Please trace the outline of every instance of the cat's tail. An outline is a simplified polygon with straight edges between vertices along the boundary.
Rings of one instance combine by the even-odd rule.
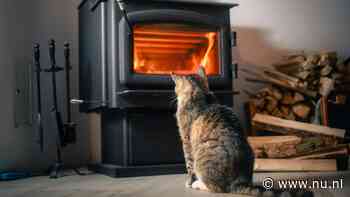
[[[259,186],[245,185],[232,185],[230,189],[230,192],[234,194],[244,195],[258,197],[313,197],[313,192],[309,191],[301,190],[285,190],[271,189],[267,190],[264,188]]]

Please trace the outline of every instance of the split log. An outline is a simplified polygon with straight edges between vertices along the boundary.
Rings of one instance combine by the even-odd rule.
[[[332,79],[325,77],[320,79],[320,86],[319,91],[320,95],[325,96],[325,97],[329,95],[330,94],[333,89],[334,91],[334,85],[335,81]]]
[[[287,117],[288,116],[290,112],[290,108],[288,106],[284,105],[283,104],[280,108],[281,114],[282,112],[283,117]]]
[[[248,137],[248,141],[250,144],[251,145],[257,147],[261,147],[265,144],[272,144],[288,142],[301,142],[301,138],[296,136],[254,136],[252,137]]]
[[[277,98],[276,100],[275,98],[271,96],[267,96],[266,98],[265,96],[265,100],[267,101],[266,107],[265,107],[268,112],[272,112],[277,108],[278,104]]]
[[[322,68],[320,72],[321,76],[328,76],[330,73],[331,75],[331,73],[333,69],[331,66],[327,65],[326,66]]]
[[[348,150],[344,148],[344,149],[337,150],[323,153],[317,153],[304,156],[302,156],[294,158],[295,159],[300,160],[311,159],[315,159],[332,158],[336,158],[337,156],[348,155]]]
[[[270,89],[271,89],[271,93],[273,97],[277,99],[278,101],[282,99],[283,98],[283,94],[282,94],[281,90],[280,90],[277,88],[272,86]]]
[[[255,159],[254,171],[291,171],[336,171],[337,169],[337,164],[335,159],[314,159],[306,160],[286,159]]]
[[[281,109],[276,108],[272,111],[271,115],[278,117],[284,118],[282,117],[284,117],[281,111],[279,110]]]
[[[281,103],[285,105],[289,105],[294,104],[294,98],[291,92],[289,91],[285,92],[283,95],[283,99],[282,97]]]
[[[319,136],[312,136],[314,137],[309,137],[303,138],[303,142],[297,145],[296,148],[297,151],[299,155],[302,154],[308,153],[320,148],[321,147],[325,144],[325,142],[323,138]]]
[[[252,101],[252,102],[255,107],[256,108],[260,109],[264,109],[266,102],[264,98],[255,98],[250,100]]]
[[[295,136],[264,136],[260,137],[248,137],[248,141],[252,148],[254,152],[256,158],[284,158],[293,156],[297,154],[296,149],[296,145],[302,142],[302,138]]]
[[[280,72],[282,72],[292,76],[294,76],[294,74],[298,72],[299,66],[302,63],[306,60],[305,54],[301,53],[296,53],[298,54],[292,54],[285,57],[285,59],[271,65]]]
[[[301,102],[305,100],[305,97],[301,94],[297,92],[294,93],[294,97],[293,100],[294,98],[294,103],[296,103]]]
[[[332,128],[318,125],[299,122],[296,121],[286,120],[272,116],[259,114],[257,114],[259,113],[255,114],[252,120],[253,121],[253,125],[261,126],[265,129],[269,131],[278,132],[282,133],[287,134],[291,132],[304,132],[317,135],[332,136],[340,138],[344,138],[346,130],[342,129]]]
[[[275,78],[269,75],[264,72],[260,71],[253,71],[248,69],[242,68],[241,67],[241,71],[255,76],[258,78],[254,78],[248,77],[245,79],[248,81],[255,82],[260,81],[258,82],[263,82],[270,83],[277,86],[291,90],[296,91],[311,97],[315,97],[317,96],[317,92],[308,90],[304,87],[302,87],[302,83],[297,82],[289,80],[288,79],[282,80],[278,78]]]
[[[303,103],[300,103],[293,105],[292,110],[296,116],[304,120],[306,120],[309,116],[311,111],[311,107]]]
[[[345,144],[341,144],[333,147],[325,147],[317,149],[313,151],[297,155],[291,158],[292,159],[299,159],[297,160],[306,159],[311,159],[330,158],[335,158],[340,155],[349,155],[349,145]]]

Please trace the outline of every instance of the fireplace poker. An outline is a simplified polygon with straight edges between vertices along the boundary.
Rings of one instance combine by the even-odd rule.
[[[57,96],[56,75],[56,73],[61,71],[64,69],[56,65],[55,54],[55,42],[52,38],[49,42],[49,54],[51,67],[49,68],[44,71],[52,73],[52,79],[53,101],[53,108],[51,112],[54,117],[56,121],[57,130],[56,141],[56,161],[52,168],[50,172],[50,178],[58,178],[62,176],[61,171],[63,170],[63,166],[61,154],[61,148],[65,146],[66,145],[64,141],[64,126],[62,120],[61,114],[58,110]]]
[[[40,75],[41,71],[40,60],[40,46],[39,44],[35,44],[33,50],[33,58],[35,67],[37,87],[37,110],[37,123],[38,127],[37,138],[37,142],[40,146],[41,153],[44,149],[44,143],[43,132],[44,134],[43,128],[41,115],[42,111],[41,104],[41,84]]]
[[[64,46],[65,67],[66,81],[66,105],[67,121],[64,125],[65,131],[65,135],[64,137],[65,143],[74,143],[76,140],[76,125],[73,121],[72,123],[71,115],[72,113],[71,108],[71,104],[70,99],[71,101],[70,88],[70,71],[72,68],[70,62],[70,48],[69,43],[65,43]]]

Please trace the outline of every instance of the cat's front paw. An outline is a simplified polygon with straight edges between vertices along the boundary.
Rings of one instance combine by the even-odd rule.
[[[192,183],[195,181],[188,179],[187,179],[185,183],[185,187],[188,188],[192,188]]]
[[[205,184],[201,181],[200,180],[196,180],[195,183],[194,181],[191,187],[194,189],[206,191],[209,191]]]
[[[194,175],[187,175],[186,182],[185,183],[185,187],[188,188],[192,188],[192,185],[195,180]]]

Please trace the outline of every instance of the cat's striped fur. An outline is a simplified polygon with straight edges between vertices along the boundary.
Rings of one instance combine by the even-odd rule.
[[[203,68],[199,68],[199,75],[185,76],[172,75],[172,78],[175,83],[175,91],[177,98],[177,109],[176,116],[183,147],[188,175],[186,182],[186,186],[192,188],[205,190],[218,193],[230,193],[243,194],[255,196],[275,196],[276,194],[282,196],[289,196],[293,193],[274,190],[269,192],[264,192],[263,188],[252,185],[252,181],[254,162],[254,155],[252,149],[242,131],[240,123],[238,118],[231,108],[218,104],[216,98],[209,90],[207,77]],[[295,195],[298,196],[314,196],[307,192],[306,195]],[[296,193],[303,194],[299,192]]]
[[[231,109],[225,106],[218,104],[214,96],[209,90],[206,76],[202,70],[201,75],[191,76],[181,76],[173,75],[172,77],[176,85],[175,90],[177,97],[177,109],[176,116],[184,151],[188,174],[187,187],[191,187],[195,180],[201,181],[197,185],[205,186],[210,192],[231,192],[243,194],[258,194],[258,189],[251,187],[254,161],[254,157],[253,152],[242,132],[238,118]]]

